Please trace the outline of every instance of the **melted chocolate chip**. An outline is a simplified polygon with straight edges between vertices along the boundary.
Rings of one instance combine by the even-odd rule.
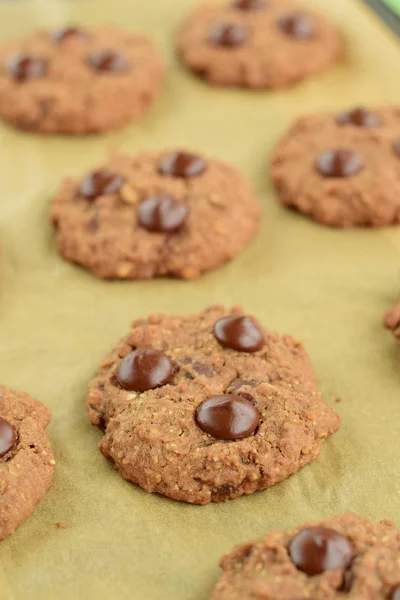
[[[279,26],[284,33],[289,36],[296,39],[307,39],[313,37],[315,33],[313,22],[310,17],[304,14],[300,13],[295,13],[293,14],[287,15],[281,18],[279,22]]]
[[[147,197],[139,206],[138,213],[138,219],[139,225],[151,232],[173,233],[179,230],[184,225],[189,211],[188,206],[185,202],[178,201],[171,197],[166,195]]]
[[[363,108],[355,108],[355,109],[339,114],[336,120],[339,125],[353,125],[362,128],[371,128],[379,126],[381,123],[381,119],[378,114]]]
[[[219,23],[214,25],[209,29],[208,40],[211,44],[227,48],[234,48],[243,45],[247,40],[249,36],[249,31],[247,26],[241,24],[231,23]]]
[[[231,5],[233,8],[244,11],[255,11],[262,10],[270,5],[268,0],[232,0]]]
[[[391,600],[400,600],[400,585],[394,589],[391,596]]]
[[[0,418],[0,457],[2,457],[11,450],[14,446],[18,437],[14,428],[9,422],[2,418]]]
[[[22,82],[43,77],[46,75],[48,68],[48,64],[47,60],[39,57],[36,57],[25,54],[26,55],[17,55],[10,58],[5,66],[7,71],[17,82]]]
[[[127,355],[120,364],[116,376],[117,380],[123,388],[133,391],[142,392],[164,385],[170,382],[174,374],[174,366],[170,359],[161,351],[150,349],[143,349],[134,351]]]
[[[202,430],[212,436],[218,439],[229,440],[233,440],[246,438],[252,435],[258,427],[260,419],[260,414],[257,408],[249,401],[241,396],[233,395],[219,395],[206,400],[196,409],[196,419],[197,423]]]
[[[289,548],[290,557],[292,561],[299,570],[310,576],[318,575],[328,570],[337,569],[347,569],[351,563],[354,557],[354,549],[350,541],[345,537],[334,530],[327,528],[318,526],[305,529],[295,536],[290,543]]]
[[[348,150],[335,148],[324,152],[317,158],[316,167],[319,173],[325,177],[338,178],[344,178],[356,175],[359,172],[364,168],[364,165],[362,159],[359,154]]]
[[[160,162],[158,168],[160,175],[184,178],[194,177],[202,174],[206,169],[207,165],[205,161],[201,156],[185,152],[176,152],[164,156]]]
[[[115,73],[120,73],[128,70],[128,62],[125,57],[111,50],[103,50],[101,51],[95,52],[89,55],[87,59],[89,66],[94,70],[102,72]]]
[[[87,175],[81,182],[79,188],[79,195],[91,200],[99,196],[113,194],[119,191],[123,183],[123,178],[117,174],[107,170],[108,169],[101,169],[103,170],[94,171]]]
[[[394,143],[393,148],[396,155],[400,158],[400,139]]]
[[[55,31],[50,38],[56,43],[61,43],[67,40],[74,39],[86,39],[89,37],[87,33],[81,29],[77,27],[67,27]]]
[[[222,346],[241,352],[255,352],[260,350],[265,344],[265,337],[257,324],[250,317],[244,316],[230,316],[219,319],[214,326],[214,334],[217,340]]]

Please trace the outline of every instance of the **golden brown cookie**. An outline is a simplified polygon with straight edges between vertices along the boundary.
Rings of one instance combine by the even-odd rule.
[[[207,3],[199,6],[188,18],[178,34],[177,51],[189,68],[209,81],[212,85],[239,86],[253,88],[279,88],[291,85],[329,67],[338,57],[341,51],[341,39],[335,28],[320,15],[301,6],[294,0],[227,0],[221,4]]]
[[[27,519],[51,487],[55,468],[55,460],[48,436],[45,430],[49,423],[51,418],[49,411],[45,406],[25,393],[15,391],[0,385],[0,539],[5,538]]]
[[[60,254],[70,261],[86,267],[100,278],[145,279],[157,276],[172,276],[188,279],[193,279],[235,257],[240,251],[257,233],[260,219],[260,207],[247,182],[236,169],[215,159],[207,159],[200,155],[182,151],[144,152],[136,156],[116,156],[102,169],[91,172],[80,180],[66,180],[51,206],[51,220],[56,229],[56,238]]]
[[[311,115],[299,119],[280,140],[271,158],[271,175],[281,201],[284,205],[292,207],[325,225],[340,227],[370,226],[379,227],[400,223],[400,109],[396,107],[381,108],[356,108],[331,114]]]
[[[104,430],[104,436],[100,444],[101,453],[112,460],[122,477],[139,485],[148,492],[156,492],[177,500],[198,504],[224,501],[265,489],[286,478],[317,457],[321,451],[324,440],[339,429],[340,420],[318,391],[313,368],[301,343],[287,335],[281,335],[265,330],[254,317],[244,315],[240,308],[227,310],[220,306],[213,306],[199,314],[188,316],[155,315],[134,322],[130,331],[118,344],[101,365],[96,378],[91,382],[88,397],[88,408],[91,422]]]
[[[288,532],[278,530],[267,534],[262,539],[237,546],[232,553],[224,557],[220,563],[223,573],[212,595],[210,600],[292,600],[297,599],[330,600],[350,598],[356,600],[400,600],[400,532],[391,521],[384,520],[377,524],[369,521],[355,514],[345,514],[323,522],[307,524]]]
[[[0,49],[0,116],[20,129],[48,133],[80,133],[99,132],[111,129],[140,118],[159,94],[165,68],[152,42],[144,35],[109,27],[94,29],[70,27],[55,31],[41,31],[21,40],[9,43]]]

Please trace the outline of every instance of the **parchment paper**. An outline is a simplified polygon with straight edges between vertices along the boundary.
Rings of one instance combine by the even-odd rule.
[[[286,527],[348,511],[357,511],[372,519],[391,518],[400,525],[400,350],[381,324],[382,313],[400,296],[400,229],[340,231],[325,228],[279,206],[270,187],[266,165],[272,145],[297,114],[358,104],[398,103],[400,54],[397,41],[358,0],[304,1],[331,16],[343,28],[348,48],[346,61],[325,74],[294,89],[275,93],[213,89],[190,75],[175,60],[171,42],[175,28],[198,0],[73,0],[20,0],[0,3],[0,40],[24,34],[37,26],[55,26],[68,22],[92,25],[109,22],[150,33],[168,58],[171,70],[163,97],[142,122],[106,136],[81,138],[39,137],[0,125],[0,232],[3,246],[0,291],[0,382],[29,392],[49,406],[54,416],[49,431],[58,461],[54,487],[30,519],[0,545],[0,600],[206,600],[219,574],[218,559],[235,544],[259,536],[271,528]],[[196,507],[151,495],[122,480],[95,447],[102,434],[89,426],[85,408],[86,387],[98,364],[135,318],[155,311],[175,313],[197,311],[214,302],[240,304],[260,317],[266,326],[302,338],[314,362],[323,392],[344,419],[341,431],[327,442],[321,458],[272,490],[224,504]],[[103,282],[58,257],[47,220],[48,203],[61,178],[102,163],[112,150],[134,151],[173,145],[187,146],[234,163],[250,178],[264,208],[263,228],[258,239],[231,264],[192,283],[163,280],[134,283]]]

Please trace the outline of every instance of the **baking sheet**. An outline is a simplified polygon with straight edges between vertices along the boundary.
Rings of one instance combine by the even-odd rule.
[[[392,103],[399,102],[399,44],[369,10],[356,0],[304,1],[331,16],[343,28],[348,48],[346,62],[296,89],[273,93],[212,89],[180,68],[171,49],[172,32],[197,0],[158,0],[153,4],[137,0],[20,0],[0,3],[0,40],[28,33],[35,26],[54,27],[68,21],[91,25],[110,22],[151,33],[169,59],[170,73],[163,97],[143,122],[105,136],[82,138],[38,137],[0,125],[0,232],[3,245],[0,296],[0,382],[29,392],[50,406],[54,417],[49,429],[58,462],[54,487],[32,517],[0,546],[0,600],[85,599],[111,600],[206,600],[219,574],[217,560],[235,544],[261,535],[271,528],[292,526],[353,509],[372,519],[391,518],[400,525],[399,481],[400,427],[400,350],[381,326],[381,314],[400,294],[400,229],[338,231],[324,228],[278,205],[268,180],[265,161],[276,139],[298,113],[357,104]],[[150,495],[122,480],[95,448],[102,433],[88,425],[85,407],[85,390],[99,363],[134,318],[153,312],[195,312],[212,303],[239,304],[258,315],[266,326],[302,338],[313,360],[324,394],[344,419],[340,432],[328,441],[319,460],[271,490],[224,504],[196,507]],[[129,151],[175,145],[187,146],[234,163],[251,179],[265,211],[260,237],[231,264],[192,283],[163,280],[133,283],[103,282],[58,258],[47,218],[48,202],[63,175],[80,173],[105,160],[111,150]]]

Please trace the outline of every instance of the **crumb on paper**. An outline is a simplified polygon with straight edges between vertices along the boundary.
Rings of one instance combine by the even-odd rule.
[[[60,522],[56,522],[55,525],[57,529],[66,529],[67,527],[68,526]]]

